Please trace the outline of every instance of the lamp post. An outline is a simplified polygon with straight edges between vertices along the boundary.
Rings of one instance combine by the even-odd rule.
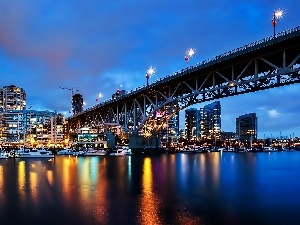
[[[274,29],[274,38],[276,35],[276,27],[277,23],[279,20],[279,19],[283,17],[283,10],[279,9],[277,10],[275,10],[273,14],[272,25]]]
[[[156,68],[155,68],[151,66],[147,69],[146,73],[147,87],[149,84],[149,78],[153,76],[156,72]]]
[[[194,50],[196,49],[190,48],[186,51],[185,59],[184,57],[185,62],[187,62],[188,64],[189,59],[193,57],[196,51]]]
[[[149,77],[150,77],[148,73],[146,73],[146,78],[147,82],[146,83],[148,87],[149,81]]]
[[[97,97],[96,100],[97,102],[98,100],[103,98],[103,94],[100,92]]]

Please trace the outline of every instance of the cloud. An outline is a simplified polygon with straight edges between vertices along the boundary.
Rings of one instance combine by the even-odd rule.
[[[278,111],[274,109],[270,110],[268,112],[269,117],[272,118],[272,119],[280,116],[280,113],[276,112]]]

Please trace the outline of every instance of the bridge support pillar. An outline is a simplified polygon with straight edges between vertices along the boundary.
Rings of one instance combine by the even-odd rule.
[[[136,134],[132,134],[129,138],[129,148],[131,148],[132,152],[135,153],[161,153],[164,151],[160,146],[160,139],[158,135],[153,135],[149,137],[147,137],[140,135]]]

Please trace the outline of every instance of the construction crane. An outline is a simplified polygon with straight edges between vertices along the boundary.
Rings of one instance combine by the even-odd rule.
[[[72,99],[74,92],[75,91],[80,91],[76,89],[72,87],[73,88],[64,87],[60,87],[58,88],[66,90],[71,91],[71,110],[68,112],[72,113],[73,112],[74,114],[73,109]]]

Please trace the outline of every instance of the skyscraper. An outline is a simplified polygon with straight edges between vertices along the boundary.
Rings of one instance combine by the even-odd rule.
[[[257,120],[256,113],[250,113],[248,114],[242,115],[237,118],[236,119],[236,132],[240,141],[249,143],[252,141],[257,139]]]
[[[194,109],[196,108],[193,108],[185,110],[185,136],[187,140],[192,141],[198,141],[200,138],[200,110]]]
[[[221,124],[221,108],[220,101],[216,101],[212,103],[207,105],[200,109],[200,123],[201,139],[204,140],[220,140]]]
[[[74,94],[72,97],[72,110],[73,114],[79,113],[83,111],[83,98],[81,94]]]
[[[159,132],[160,137],[161,139],[161,143],[164,145],[169,145],[170,143],[174,144],[177,143],[178,139],[179,131],[179,112],[175,114],[163,125],[163,126]],[[165,117],[167,115],[171,115],[173,112],[173,107],[169,106],[166,106],[165,113],[166,113]]]
[[[26,94],[22,87],[20,88],[13,85],[9,85],[11,86],[4,86],[4,87],[0,89],[0,112],[4,112],[8,110],[22,110],[26,109]]]
[[[24,120],[23,111],[26,107],[26,95],[25,91],[21,88],[11,85],[9,86],[5,86],[0,89],[0,103],[1,125],[1,142],[19,142],[20,140],[24,140],[25,132]]]

